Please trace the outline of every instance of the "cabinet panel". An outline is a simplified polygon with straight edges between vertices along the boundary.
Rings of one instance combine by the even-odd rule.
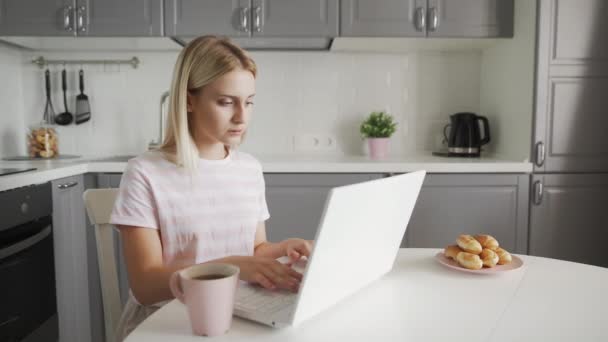
[[[80,175],[52,181],[53,209],[53,221],[57,298],[57,306],[61,341],[91,341],[89,293],[87,253],[87,227],[84,203],[82,197],[84,190],[84,177]]]
[[[605,251],[608,238],[608,174],[580,175],[547,175],[534,175],[533,182],[541,181],[544,189],[540,204],[531,206],[530,243],[530,254],[534,255],[590,264],[599,266],[608,267],[608,257]]]
[[[296,0],[252,0],[252,30],[254,36],[279,37],[320,37],[324,36],[331,37],[338,35],[338,0],[310,0],[306,1]],[[255,21],[259,14],[259,24]],[[255,30],[257,26],[260,30]]]
[[[165,35],[172,36],[196,36],[213,34],[237,37],[248,37],[251,33],[245,31],[242,27],[243,22],[242,11],[250,8],[250,0],[165,0]],[[246,23],[250,28],[251,13],[246,11]]]
[[[529,175],[436,175],[427,175],[405,235],[404,247],[442,248],[454,243],[459,234],[478,234],[483,233],[493,235],[505,249],[519,253],[527,253],[528,190]]]
[[[163,4],[162,0],[77,0],[78,7],[84,7],[86,29],[78,29],[78,35],[93,36],[108,36],[112,37],[121,36],[162,36],[162,10]]]
[[[402,37],[425,37],[426,33],[416,18],[416,14],[423,14],[426,10],[427,0],[383,0],[379,1],[357,0],[342,0],[340,11],[340,36],[363,37],[367,36]]]
[[[550,38],[551,43],[551,58],[553,63],[562,64],[583,63],[591,61],[599,61],[608,63],[608,45],[604,43],[608,37],[608,3],[604,0],[552,0],[548,5],[551,18],[550,26],[552,30]]]
[[[513,37],[513,23],[514,9],[513,1],[509,0],[429,0],[428,5],[428,13],[427,28],[429,37]]]
[[[327,195],[332,187],[357,183],[383,177],[379,174],[265,174],[266,188],[266,198],[271,217],[266,223],[267,236],[269,241],[276,242],[293,237],[314,240]]]
[[[64,22],[73,23],[74,19],[73,12],[67,9],[74,7],[74,0],[0,0],[0,35],[11,36],[70,36],[75,34],[74,31],[69,31],[64,28]]]

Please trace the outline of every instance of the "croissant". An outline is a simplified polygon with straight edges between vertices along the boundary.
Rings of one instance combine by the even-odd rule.
[[[480,256],[481,259],[483,263],[483,265],[490,268],[496,266],[499,260],[499,256],[492,250],[487,248],[484,248],[479,256]]]
[[[511,262],[512,261],[512,257],[510,253],[503,249],[499,247],[495,251],[499,258],[498,264],[501,265],[507,264]]]
[[[444,255],[449,258],[456,260],[456,256],[461,252],[462,252],[462,249],[456,245],[450,245],[446,247],[444,251]]]
[[[489,235],[485,235],[481,234],[483,235],[475,235],[475,239],[480,243],[483,248],[494,250],[499,247],[499,244],[497,240],[493,237]]]
[[[456,241],[458,246],[464,250],[466,252],[474,254],[478,254],[482,252],[482,248],[481,244],[470,235],[460,235],[457,239]]]
[[[462,252],[458,254],[456,258],[458,263],[462,266],[468,269],[477,270],[481,269],[483,267],[483,263],[479,256],[475,254],[473,254],[466,252]]]

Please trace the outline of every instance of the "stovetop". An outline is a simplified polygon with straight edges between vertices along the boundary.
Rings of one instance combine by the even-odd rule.
[[[36,170],[36,168],[0,168],[0,176],[1,176],[18,173],[25,172],[33,170]]]

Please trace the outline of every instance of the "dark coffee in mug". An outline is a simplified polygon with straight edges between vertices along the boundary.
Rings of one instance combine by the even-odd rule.
[[[226,277],[226,275],[220,274],[207,274],[203,275],[200,275],[192,278],[192,279],[197,280],[212,280],[224,278]]]

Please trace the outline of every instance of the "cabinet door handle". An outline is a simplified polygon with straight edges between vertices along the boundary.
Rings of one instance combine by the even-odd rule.
[[[424,30],[426,26],[426,18],[425,7],[417,7],[415,13],[415,27],[417,31],[424,31]]]
[[[73,12],[73,7],[71,6],[64,6],[63,13],[63,26],[65,31],[67,31],[72,32],[74,29],[72,20]]]
[[[537,142],[536,145],[536,155],[535,162],[536,166],[540,167],[543,166],[545,159],[545,146],[543,142]]]
[[[65,189],[73,187],[77,185],[79,183],[77,182],[69,182],[67,183],[59,184],[58,187],[60,189]]]
[[[86,27],[85,19],[86,7],[84,6],[82,6],[78,8],[77,13],[77,27],[79,32],[86,32],[87,28]]]
[[[428,14],[429,16],[429,22],[430,22],[428,30],[431,31],[435,31],[437,28],[439,24],[438,12],[436,7],[430,7],[429,10]]]
[[[254,32],[262,32],[261,21],[261,17],[260,13],[261,11],[261,7],[257,6],[253,8],[253,28]]]
[[[534,183],[534,194],[533,203],[536,205],[540,205],[542,202],[544,191],[544,187],[542,181],[539,180]]]
[[[249,33],[249,8],[247,7],[242,7],[240,10],[240,31]]]

